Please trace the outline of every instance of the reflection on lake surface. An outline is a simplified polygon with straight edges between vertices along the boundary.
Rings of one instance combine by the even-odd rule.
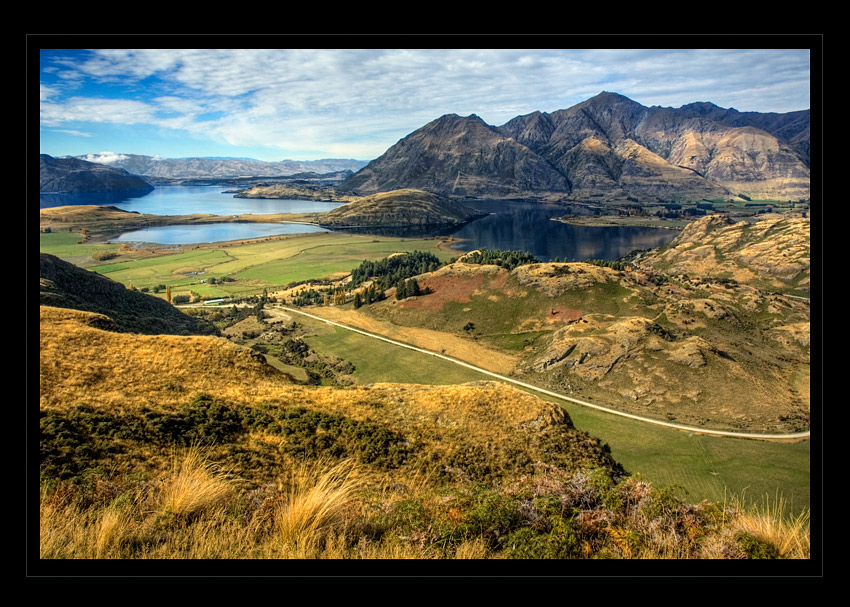
[[[457,228],[364,230],[359,232],[384,236],[415,237],[452,236],[459,251],[469,251],[479,248],[527,251],[542,261],[558,258],[567,261],[590,259],[614,260],[638,249],[654,248],[667,243],[679,233],[673,230],[627,226],[619,227],[576,226],[550,220],[568,213],[587,213],[587,208],[524,202],[483,200],[463,202],[490,215]],[[234,198],[232,193],[223,193],[225,186],[159,186],[147,195],[137,197],[98,193],[71,195],[54,194],[41,196],[41,208],[70,204],[108,204],[124,210],[157,215],[185,215],[199,213],[222,215],[324,212],[336,208],[343,203],[296,200],[244,199]],[[319,227],[301,224],[274,224],[227,223],[216,224],[151,228],[121,235],[116,242],[154,242],[164,244],[189,244],[253,238],[273,235],[328,231]]]
[[[453,238],[462,240],[454,247],[460,250],[469,251],[479,248],[526,251],[543,261],[558,258],[565,261],[592,259],[615,260],[635,250],[653,248],[666,244],[679,233],[675,230],[631,226],[609,227],[571,225],[551,219],[569,213],[581,212],[581,208],[518,202],[478,201],[466,204],[477,209],[491,213],[486,217],[467,224],[453,233]]]
[[[325,232],[329,231],[317,226],[302,224],[225,223],[214,223],[216,224],[177,225],[147,228],[122,234],[110,242],[148,242],[168,245],[177,244],[191,244],[206,243],[255,238],[274,235]]]

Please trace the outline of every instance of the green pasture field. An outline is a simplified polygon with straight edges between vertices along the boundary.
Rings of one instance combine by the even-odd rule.
[[[75,263],[84,260],[88,260],[90,264],[97,263],[91,260],[91,255],[98,251],[117,251],[121,245],[102,243],[95,244],[91,243],[78,244],[81,238],[78,232],[71,233],[67,232],[52,232],[50,233],[40,233],[40,251]]]
[[[735,497],[761,505],[768,499],[772,505],[779,496],[785,500],[788,514],[796,514],[810,506],[810,441],[786,443],[698,435],[627,419],[528,391],[565,407],[576,427],[608,444],[614,457],[631,475],[636,475],[659,487],[679,486],[683,488],[679,496],[694,504],[704,500],[723,503]],[[495,379],[447,361],[365,336],[299,316],[298,321],[314,329],[316,334],[305,339],[311,347],[322,354],[332,354],[353,363],[356,369],[353,375],[360,384],[387,382],[444,385]]]
[[[306,317],[298,316],[297,321],[311,329],[315,333],[305,339],[309,346],[318,352],[333,354],[353,364],[355,368],[353,375],[360,385],[383,382],[420,384],[427,385],[446,385],[493,380],[489,376],[436,357],[430,356],[399,346],[364,336],[338,327],[334,327]]]
[[[251,254],[255,263],[236,273],[234,277],[278,285],[350,272],[366,259],[380,259],[399,252],[425,251],[433,252],[442,261],[458,255],[434,249],[437,241],[428,239],[377,238],[373,236],[360,236],[329,233],[323,233],[303,241],[299,246],[290,246],[285,256],[266,256],[267,260]],[[240,248],[234,251],[226,250],[241,261],[246,253]]]
[[[432,251],[438,258],[447,260],[456,255],[435,249],[437,241],[432,239],[403,239],[328,232],[293,236],[289,238],[210,248],[192,248],[155,257],[97,264],[91,260],[91,253],[101,250],[117,250],[119,245],[97,244],[77,244],[79,234],[41,234],[41,251],[84,265],[97,272],[125,285],[131,284],[137,289],[164,284],[172,287],[173,294],[195,292],[203,297],[214,298],[258,294],[266,287],[281,287],[289,283],[349,272],[366,259],[381,259],[394,253],[413,251]],[[228,276],[236,280],[220,284],[209,284],[208,279]]]
[[[635,421],[561,401],[577,427],[608,443],[615,459],[631,473],[637,474],[656,485],[664,486],[679,485],[687,491],[685,497],[692,502],[707,501],[720,502],[734,497],[760,504],[767,498],[773,502],[778,497],[785,498],[790,512],[796,513],[810,506],[810,440],[788,443],[700,435]]]

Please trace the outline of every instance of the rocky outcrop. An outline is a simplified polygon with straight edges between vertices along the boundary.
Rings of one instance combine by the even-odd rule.
[[[641,259],[641,265],[663,270],[670,274],[723,278],[768,287],[794,286],[801,290],[808,290],[810,282],[810,218],[775,214],[763,215],[758,222],[734,221],[725,213],[707,216],[689,224],[674,240]]]
[[[40,192],[46,193],[63,192],[128,191],[149,192],[154,188],[142,178],[136,175],[131,174],[125,170],[104,165],[85,161],[74,158],[55,158],[41,153],[40,158]]]
[[[532,362],[531,368],[537,371],[544,371],[562,366],[568,367],[578,376],[587,381],[601,380],[620,360],[646,350],[660,350],[664,348],[665,332],[658,324],[648,319],[637,317],[631,317],[619,320],[609,316],[592,314],[584,317],[555,332],[545,352]]]

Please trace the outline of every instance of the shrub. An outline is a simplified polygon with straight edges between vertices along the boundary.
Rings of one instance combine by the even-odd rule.
[[[93,260],[98,261],[103,261],[111,259],[118,257],[118,254],[112,251],[95,251],[91,256]]]
[[[775,559],[779,558],[779,552],[775,547],[768,543],[760,540],[749,533],[745,532],[739,532],[735,537],[736,543],[747,556],[749,559]]]

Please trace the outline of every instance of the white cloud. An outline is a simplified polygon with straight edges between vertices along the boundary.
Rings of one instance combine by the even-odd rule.
[[[88,154],[84,159],[90,162],[94,162],[102,164],[111,164],[118,161],[126,159],[126,155],[106,151],[104,152],[100,152],[96,154]]]
[[[76,95],[62,100],[58,86],[42,85],[41,122],[47,126],[59,126],[73,121],[149,125],[188,132],[192,136],[246,146],[259,145],[278,149],[369,150],[372,158],[410,132],[446,113],[476,114],[490,124],[499,125],[522,113],[565,109],[604,90],[621,93],[645,105],[677,106],[695,101],[708,101],[745,111],[787,111],[808,107],[808,53],[802,52],[759,51],[615,49],[389,49],[385,50],[325,49],[97,49],[79,58],[62,56],[51,67],[74,80],[85,77],[102,84],[123,83],[124,99]],[[145,87],[134,88],[145,78]]]
[[[89,138],[94,136],[93,134],[76,130],[68,129],[52,129],[51,128],[52,132],[56,132],[63,133],[75,136],[84,137]]]

